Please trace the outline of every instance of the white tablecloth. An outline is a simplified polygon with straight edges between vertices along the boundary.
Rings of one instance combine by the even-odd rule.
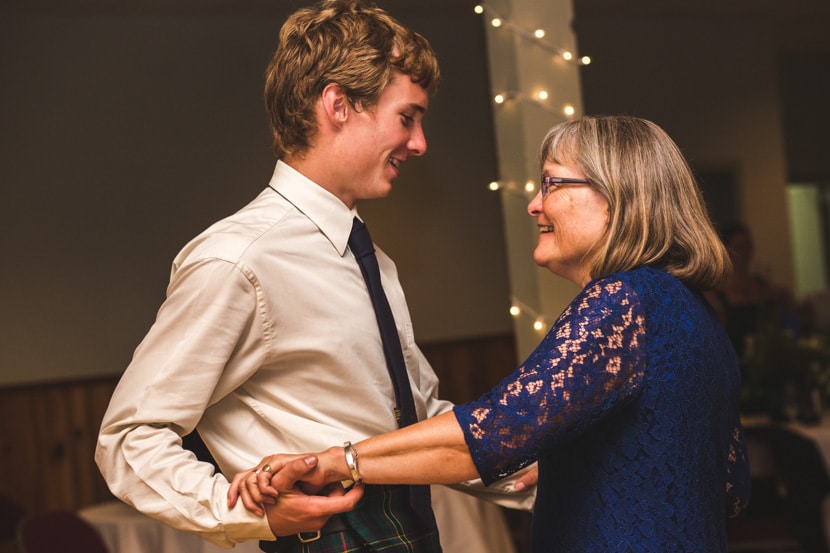
[[[150,518],[120,501],[112,501],[85,508],[79,511],[80,516],[93,525],[102,536],[111,553],[216,553],[229,551],[211,543],[193,534],[174,529]],[[261,553],[257,541],[242,542],[230,551],[242,553]]]
[[[192,534],[174,529],[146,516],[121,501],[111,501],[82,509],[78,513],[100,532],[111,553],[215,553],[228,551]],[[463,493],[440,486],[433,486],[433,506],[439,523],[442,545],[446,553],[516,553],[508,528],[498,506],[488,502],[475,499]],[[260,553],[257,540],[239,543],[231,552],[238,553]]]
[[[819,424],[806,425],[798,422],[776,423],[771,423],[767,417],[755,417],[741,420],[745,428],[773,426],[786,430],[811,441],[824,464],[825,469],[830,477],[830,412],[825,412]],[[771,476],[774,472],[774,465],[773,454],[768,444],[747,440],[748,453],[750,460],[750,466],[753,476]],[[824,500],[821,507],[821,515],[826,542],[830,545],[830,494]]]
[[[805,425],[797,423],[788,424],[786,427],[796,433],[812,441],[821,457],[828,472],[830,475],[830,418],[830,413],[822,419],[822,423],[818,425]]]

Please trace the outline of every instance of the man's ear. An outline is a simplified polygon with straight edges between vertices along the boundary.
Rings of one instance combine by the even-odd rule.
[[[324,89],[321,96],[323,110],[328,120],[332,125],[339,126],[345,122],[348,118],[350,104],[347,95],[341,86],[330,82]]]

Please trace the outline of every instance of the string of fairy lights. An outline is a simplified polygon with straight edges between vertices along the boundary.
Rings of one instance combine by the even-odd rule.
[[[475,6],[474,13],[487,17],[491,26],[511,33],[552,54],[552,59],[580,66],[590,65],[592,59],[588,56],[579,56],[569,50],[552,43],[547,38],[547,33],[543,28],[530,29],[523,27],[504,17],[490,6],[482,3]],[[577,110],[572,104],[567,103],[558,108],[549,104],[550,94],[548,90],[540,89],[531,93],[519,90],[500,90],[493,93],[493,102],[498,106],[511,102],[523,102],[532,104],[552,114],[572,118]],[[533,180],[527,180],[522,184],[508,179],[489,182],[489,190],[500,191],[520,196],[526,200],[531,199],[536,193],[537,183]],[[546,330],[552,322],[515,296],[511,300],[510,314],[516,318],[524,316],[532,320],[533,329],[540,333]]]
[[[571,51],[551,43],[546,38],[548,33],[541,28],[531,30],[523,27],[502,16],[491,7],[483,3],[475,6],[474,12],[489,18],[489,22],[492,27],[506,30],[524,39],[538,47],[553,54],[553,58],[557,58],[569,63],[581,66],[588,65],[592,62],[590,56],[578,56]],[[567,103],[559,108],[549,105],[550,94],[548,90],[541,89],[530,93],[519,90],[505,90],[494,92],[493,101],[497,104],[504,104],[510,101],[522,101],[532,103],[544,110],[554,114],[572,117],[575,113],[575,106]]]
[[[499,15],[493,8],[482,3],[475,6],[474,9],[475,13],[490,17],[490,24],[496,28],[504,28],[546,50],[563,59],[563,60],[581,65],[587,65],[591,63],[590,56],[578,56],[566,49],[560,47],[549,42],[545,38],[547,33],[544,29],[538,28],[534,30],[526,29]]]
[[[538,332],[542,332],[550,326],[550,322],[541,314],[537,312],[529,306],[515,297],[511,297],[511,302],[510,313],[513,317],[517,318],[521,316],[525,316],[533,320],[533,329]]]

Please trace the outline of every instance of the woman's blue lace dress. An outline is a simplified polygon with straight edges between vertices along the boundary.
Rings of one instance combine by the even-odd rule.
[[[593,280],[569,305],[534,352],[513,374],[479,400],[454,408],[482,480],[488,484],[538,459],[540,477],[534,514],[532,543],[534,553],[649,552],[726,552],[725,520],[745,507],[749,493],[749,472],[737,410],[740,380],[737,358],[725,332],[703,297],[661,269],[641,268]]]

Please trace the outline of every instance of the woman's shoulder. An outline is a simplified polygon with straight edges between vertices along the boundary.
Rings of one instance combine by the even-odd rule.
[[[695,302],[695,293],[678,279],[663,269],[649,266],[644,266],[633,269],[610,274],[596,278],[590,282],[583,291],[584,297],[591,298],[597,298],[604,303],[615,302],[636,303],[649,312],[669,306],[677,306]]]
[[[663,269],[649,266],[642,266],[630,270],[613,273],[595,278],[589,282],[585,289],[613,291],[627,289],[632,292],[654,287],[665,288],[685,287],[679,280]]]

